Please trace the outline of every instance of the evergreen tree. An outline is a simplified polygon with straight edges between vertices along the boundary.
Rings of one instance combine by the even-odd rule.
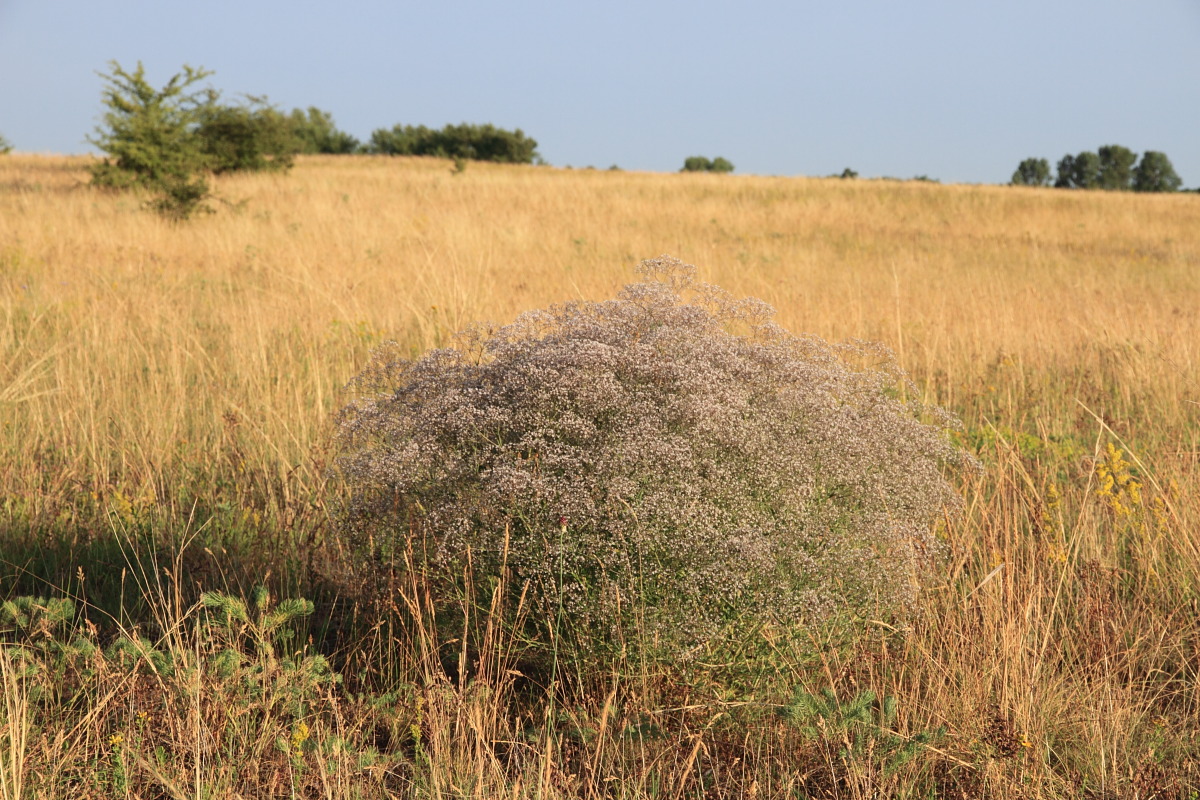
[[[88,139],[108,156],[91,170],[95,185],[117,188],[137,186],[158,191],[183,191],[207,194],[207,184],[199,174],[206,161],[201,141],[195,131],[211,93],[191,88],[212,73],[185,65],[182,72],[174,76],[159,90],[147,82],[142,62],[130,73],[113,60],[110,73],[101,75],[107,84],[102,95],[106,111],[94,137]]]

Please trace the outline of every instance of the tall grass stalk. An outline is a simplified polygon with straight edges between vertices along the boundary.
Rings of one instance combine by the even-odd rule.
[[[0,646],[0,687],[3,697],[0,707],[3,715],[0,719],[0,800],[23,800],[29,726],[29,698],[21,664],[17,663],[7,646]]]

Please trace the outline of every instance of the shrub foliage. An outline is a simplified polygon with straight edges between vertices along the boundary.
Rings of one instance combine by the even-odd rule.
[[[357,138],[337,128],[333,118],[329,112],[310,106],[307,110],[293,109],[288,118],[295,141],[296,152],[308,154],[350,154],[358,152],[361,145]]]
[[[710,159],[704,156],[690,156],[685,159],[684,165],[681,170],[683,172],[695,172],[704,171],[722,173],[728,173],[734,171],[734,165],[729,161],[721,156],[714,159]]]
[[[213,92],[208,102],[201,108],[195,133],[199,140],[204,158],[204,166],[216,174],[239,171],[286,171],[293,166],[295,154],[300,146],[289,118],[273,107],[264,98],[248,97],[244,103],[237,105],[223,105],[218,102],[218,96]]]
[[[130,73],[114,61],[109,74],[101,75],[106,83],[102,98],[107,110],[92,142],[108,156],[91,170],[93,183],[103,187],[121,189],[138,187],[159,193],[159,208],[172,216],[185,217],[202,207],[209,185],[201,173],[205,160],[202,143],[195,133],[203,107],[210,97],[209,92],[192,87],[212,73],[185,65],[182,72],[175,75],[159,90],[149,83],[141,63]]]
[[[294,154],[303,148],[294,120],[275,109],[263,98],[249,97],[239,105],[222,104],[217,90],[193,88],[213,73],[186,65],[160,89],[149,84],[142,63],[129,72],[113,61],[108,74],[101,74],[106,83],[102,98],[107,110],[92,142],[107,155],[91,170],[94,185],[115,189],[142,188],[156,194],[150,205],[168,216],[181,219],[206,208],[205,201],[210,195],[208,175],[237,171],[286,170],[292,166]]]
[[[372,134],[367,150],[375,154],[431,156],[506,163],[532,163],[537,156],[537,141],[525,135],[521,129],[510,131],[488,124],[480,125],[463,123],[458,125],[447,125],[439,131],[425,126],[411,126],[396,125],[389,129],[377,129]]]
[[[346,512],[347,532],[370,564],[390,563],[426,581],[435,597],[462,597],[467,568],[485,588],[507,573],[512,593],[527,592],[531,639],[582,655],[618,649],[677,656],[697,645],[767,622],[801,625],[844,607],[901,609],[913,599],[917,578],[939,548],[931,526],[958,499],[942,469],[966,459],[944,436],[950,417],[908,401],[905,379],[886,348],[862,343],[832,345],[816,337],[792,335],[771,322],[772,308],[754,299],[739,300],[694,279],[694,268],[665,256],[642,264],[644,278],[607,302],[573,302],[523,315],[507,327],[466,331],[453,348],[435,350],[413,362],[382,348],[356,381],[357,399],[345,408],[340,421],[341,471],[354,497]]]

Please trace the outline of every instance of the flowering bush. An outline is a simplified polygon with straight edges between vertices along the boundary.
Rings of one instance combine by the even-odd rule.
[[[816,337],[792,335],[770,321],[774,310],[758,300],[740,300],[695,279],[693,267],[663,256],[642,264],[643,279],[606,302],[574,302],[524,314],[508,326],[462,333],[456,345],[408,362],[384,347],[355,382],[356,397],[340,419],[341,471],[352,493],[346,529],[374,563],[407,561],[434,594],[462,591],[465,565],[485,582],[508,570],[513,593],[526,592],[533,642],[556,640],[581,655],[619,646],[676,657],[745,625],[774,621],[804,624],[840,606],[903,608],[912,601],[922,571],[939,548],[931,529],[943,510],[959,502],[943,468],[969,460],[944,435],[953,420],[938,409],[922,409],[887,349],[866,343],[832,345]]]

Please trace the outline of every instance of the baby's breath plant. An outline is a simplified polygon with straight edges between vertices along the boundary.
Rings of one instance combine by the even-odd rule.
[[[409,361],[384,345],[352,385],[356,396],[339,417],[340,471],[351,494],[344,526],[365,563],[393,565],[443,599],[462,596],[465,575],[487,588],[507,569],[511,591],[531,606],[532,641],[578,654],[620,651],[679,657],[700,645],[762,623],[811,624],[835,609],[902,610],[912,602],[921,574],[940,549],[931,528],[944,510],[960,502],[943,470],[970,460],[944,434],[955,421],[939,409],[923,408],[886,347],[860,342],[834,345],[814,336],[790,334],[772,322],[773,309],[757,299],[738,299],[695,278],[695,268],[665,256],[641,264],[642,279],[606,302],[576,301],[524,314],[507,327],[474,329],[459,335],[456,344]]]

